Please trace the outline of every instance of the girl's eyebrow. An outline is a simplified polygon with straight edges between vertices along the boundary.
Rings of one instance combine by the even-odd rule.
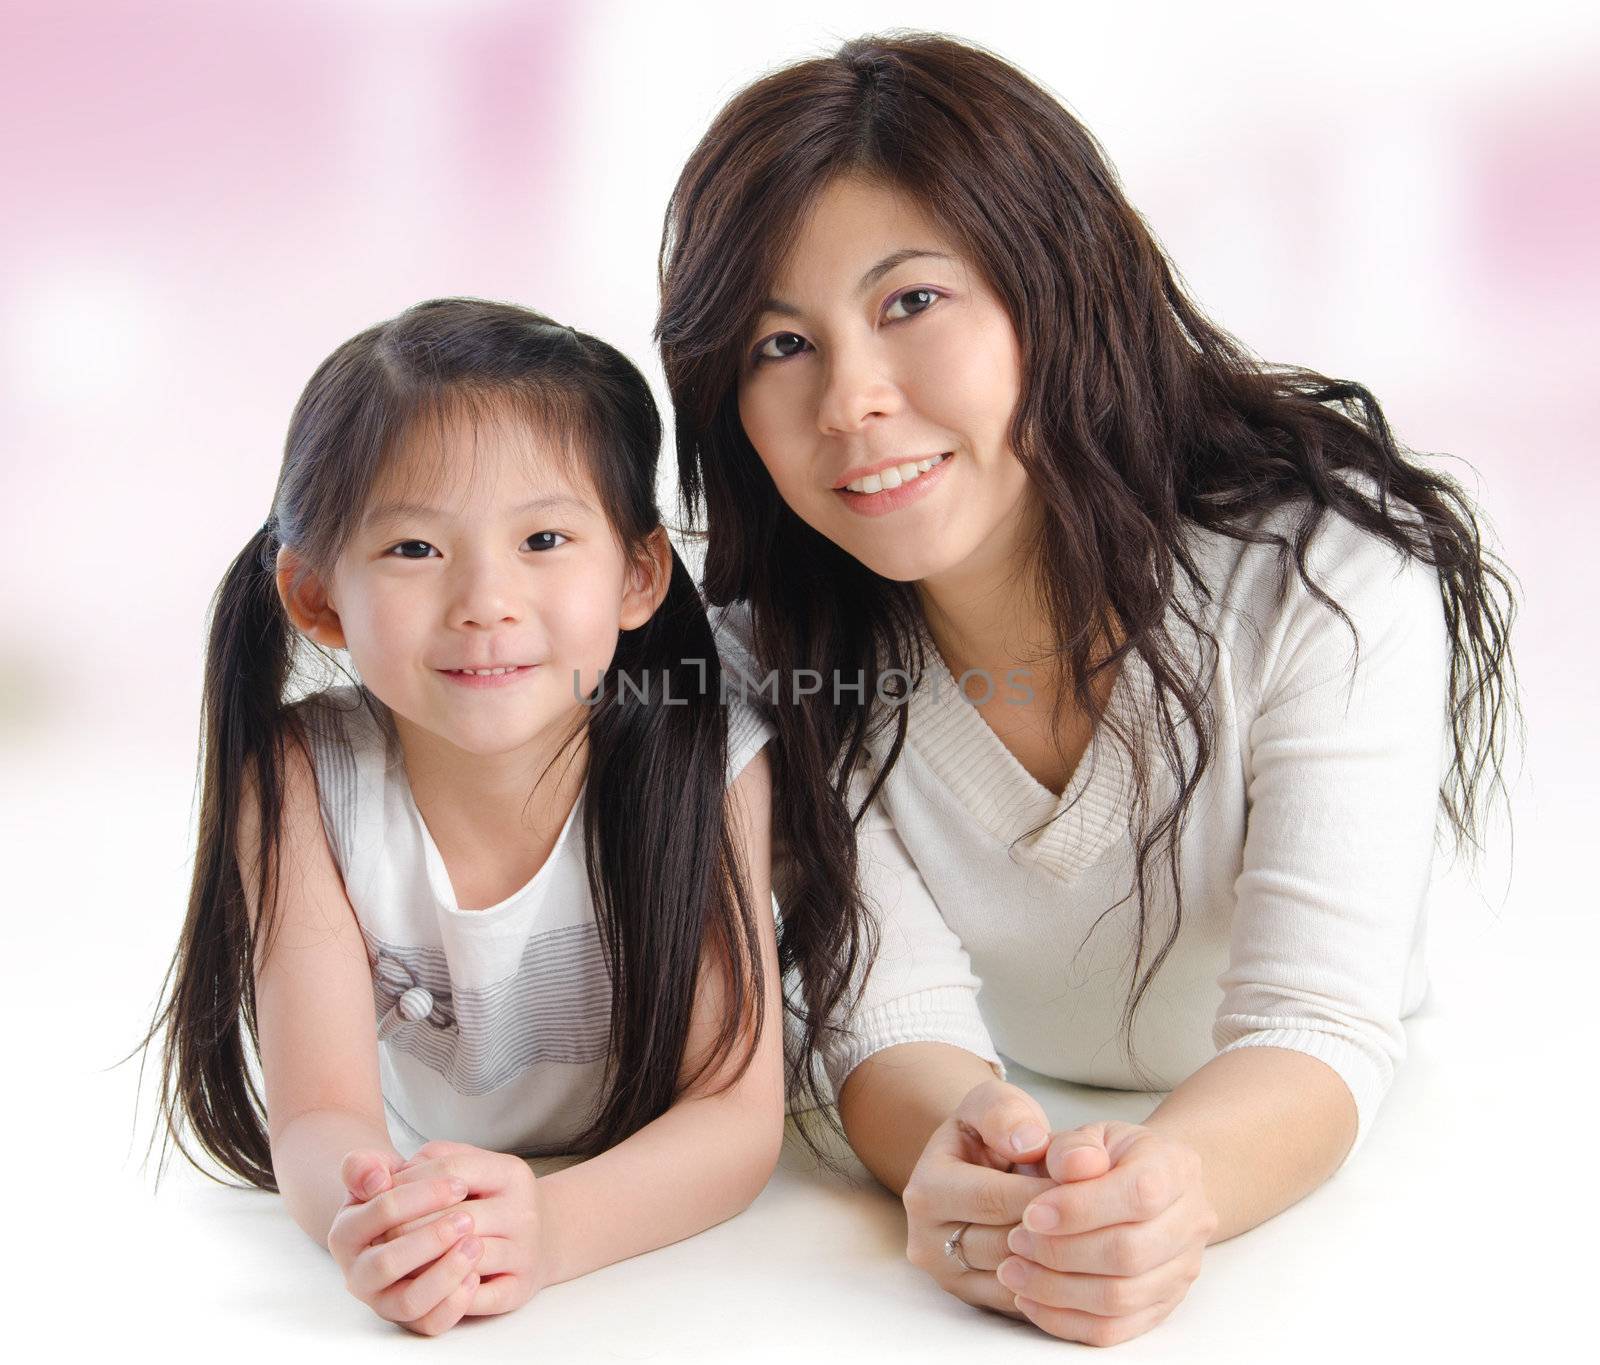
[[[363,521],[364,526],[372,527],[405,517],[429,517],[444,519],[449,515],[442,510],[402,500],[391,500],[378,505],[367,514]],[[593,510],[587,502],[571,495],[555,494],[531,500],[509,510],[508,515],[520,515],[530,512],[561,508],[588,513]]]
[[[891,270],[909,260],[921,258],[928,258],[948,261],[952,259],[948,254],[924,248],[912,247],[899,250],[885,257],[867,271],[861,278],[856,287],[856,294],[864,292]],[[767,298],[759,306],[760,314],[771,313],[786,317],[801,317],[803,312],[797,306],[775,298]]]

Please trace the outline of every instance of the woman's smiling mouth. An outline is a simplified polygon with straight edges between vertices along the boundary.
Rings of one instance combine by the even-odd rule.
[[[855,478],[834,490],[852,510],[868,516],[882,515],[898,509],[926,495],[942,480],[944,471],[953,459],[953,452],[945,452],[938,455],[878,468],[875,472]]]

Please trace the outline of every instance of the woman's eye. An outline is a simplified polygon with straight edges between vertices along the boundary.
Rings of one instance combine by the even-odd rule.
[[[550,543],[552,539],[564,543],[569,539],[562,533],[551,531],[545,531],[530,535],[524,543],[532,543],[534,550],[545,550],[557,548],[556,544]]]
[[[905,305],[904,310],[897,315],[901,318],[925,311],[939,297],[934,291],[924,288],[918,288],[903,292],[895,297],[886,313],[886,317],[892,320],[897,320],[896,309]]]
[[[794,333],[779,333],[763,341],[757,348],[754,358],[759,362],[765,360],[781,360],[798,353],[807,344],[803,338]]]
[[[428,557],[427,551],[437,553],[429,543],[418,540],[410,540],[398,543],[390,548],[389,554],[394,557],[408,559],[418,559]],[[417,554],[403,553],[395,555],[394,551],[404,551],[412,547],[420,547],[425,553]]]

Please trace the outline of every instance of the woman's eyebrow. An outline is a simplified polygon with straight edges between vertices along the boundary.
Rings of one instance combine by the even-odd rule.
[[[925,248],[912,247],[899,250],[885,257],[863,274],[856,287],[856,294],[862,293],[880,280],[884,275],[906,261],[919,258],[929,258],[947,261],[952,259],[948,254]],[[769,298],[761,302],[760,313],[771,313],[786,317],[800,317],[803,311],[796,306],[780,299]]]

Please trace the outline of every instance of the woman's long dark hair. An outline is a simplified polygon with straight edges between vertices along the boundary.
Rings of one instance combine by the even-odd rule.
[[[654,495],[662,424],[644,378],[615,348],[523,308],[466,299],[425,302],[345,343],[316,371],[293,413],[269,524],[251,538],[229,569],[214,599],[204,682],[199,837],[188,914],[150,1039],[163,1030],[161,1101],[167,1138],[199,1166],[188,1136],[224,1169],[259,1187],[276,1188],[263,1106],[248,1065],[257,1041],[254,967],[271,950],[286,745],[305,742],[291,697],[308,645],[291,626],[275,585],[276,548],[290,545],[308,570],[326,579],[408,431],[462,408],[482,420],[516,410],[587,470],[621,546],[635,558],[661,520]],[[751,1040],[726,1084],[746,1070],[763,1022],[762,965],[734,833],[724,823],[726,722],[715,643],[698,590],[675,552],[666,598],[647,624],[622,634],[598,702],[584,708],[571,740],[588,733],[587,872],[612,984],[609,1060],[603,1101],[573,1150],[588,1155],[612,1146],[665,1111],[679,1092],[702,949],[720,965],[731,1004],[712,1047],[681,1082],[686,1088],[729,1061],[742,1033]],[[241,785],[249,771],[259,793],[255,923],[249,917],[237,859]]]
[[[1448,701],[1453,755],[1440,800],[1458,844],[1475,847],[1488,790],[1501,790],[1506,733],[1518,712],[1507,638],[1515,607],[1509,574],[1488,550],[1464,491],[1398,447],[1372,394],[1358,384],[1256,360],[1193,305],[1090,134],[1054,97],[1006,62],[980,48],[937,35],[897,34],[847,42],[834,55],[791,65],[754,82],[726,104],[682,170],[667,212],[659,263],[662,295],[657,334],[675,410],[681,488],[689,516],[703,513],[709,540],[704,585],[709,602],[749,601],[761,667],[872,679],[923,666],[914,589],[879,577],[802,522],[782,501],[740,425],[736,391],[742,354],[787,247],[822,189],[840,176],[859,176],[914,198],[967,252],[1007,308],[1022,349],[1024,378],[1009,437],[1045,508],[1039,575],[1064,681],[1059,698],[1098,725],[1107,715],[1094,683],[1135,654],[1147,666],[1158,695],[1146,736],[1111,732],[1133,764],[1138,942],[1122,1024],[1128,1048],[1138,1004],[1180,932],[1181,899],[1162,943],[1149,943],[1153,880],[1163,872],[1177,895],[1177,837],[1214,745],[1205,660],[1213,643],[1179,588],[1209,596],[1184,541],[1194,527],[1278,547],[1316,597],[1340,611],[1306,574],[1307,545],[1325,516],[1336,513],[1438,570],[1450,647]],[[849,1003],[849,982],[869,944],[854,876],[848,786],[876,720],[866,693],[826,689],[776,711],[774,842],[783,848],[783,962],[814,964],[796,1007],[807,1043],[815,1047]],[[1150,750],[1176,779],[1176,800],[1153,809]],[[1291,502],[1302,509],[1289,536],[1263,529],[1263,516]],[[898,706],[892,746],[872,791],[886,778],[904,745],[908,708]]]

